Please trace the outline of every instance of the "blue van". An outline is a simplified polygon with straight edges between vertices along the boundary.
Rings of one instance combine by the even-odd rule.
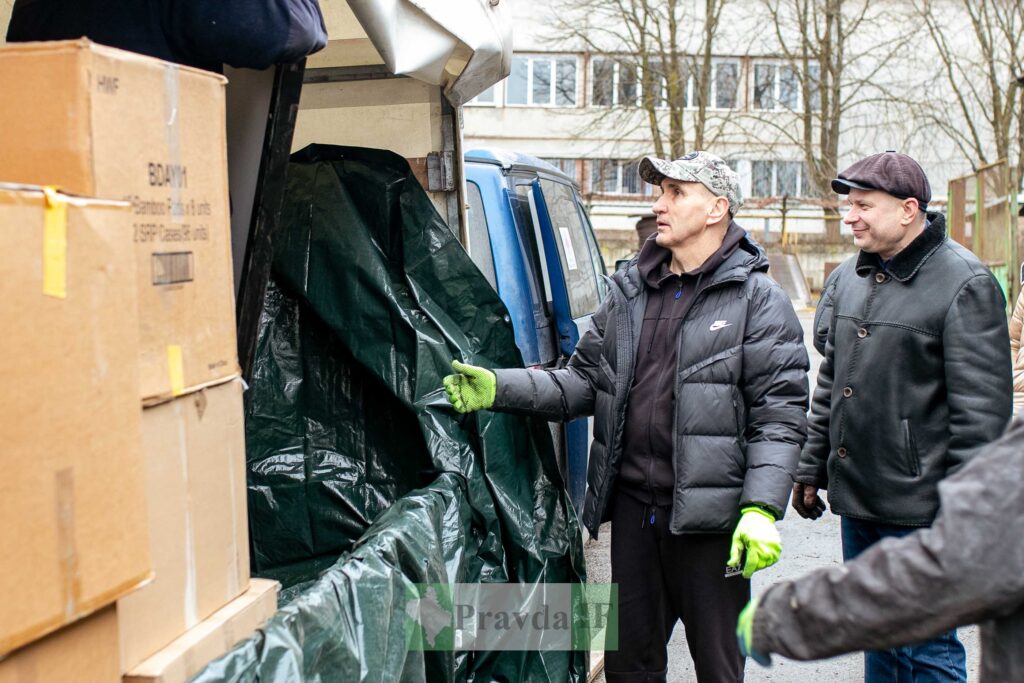
[[[517,344],[527,367],[558,368],[566,363],[606,292],[604,264],[587,215],[573,180],[555,166],[532,156],[492,149],[475,149],[466,153],[468,253],[508,307]],[[592,433],[592,418],[579,418],[563,425],[552,423],[552,433],[573,504],[580,511],[585,491],[587,459]]]

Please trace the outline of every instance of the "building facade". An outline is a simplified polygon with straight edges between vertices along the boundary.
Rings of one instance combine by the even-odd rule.
[[[513,5],[515,52],[510,76],[465,106],[463,130],[466,148],[497,147],[532,154],[552,162],[576,180],[586,201],[608,266],[637,249],[636,223],[648,214],[658,191],[641,182],[636,170],[640,157],[655,152],[650,117],[667,117],[666,82],[643,77],[665,45],[653,45],[648,60],[637,56],[635,35],[616,41],[615,32],[630,33],[636,27],[608,25],[614,17],[592,14],[593,27],[567,22],[566,4],[519,0]],[[839,261],[854,250],[843,228],[826,240],[826,207],[835,207],[837,200],[811,188],[802,125],[805,112],[819,117],[825,96],[813,88],[801,88],[801,70],[794,66],[792,46],[781,48],[782,35],[773,36],[769,5],[759,0],[733,0],[724,7],[711,48],[704,112],[705,148],[728,160],[740,176],[746,201],[736,220],[766,244],[798,255],[812,288],[820,287],[829,262]],[[916,107],[915,83],[920,83],[922,51],[929,47],[922,37],[911,50],[891,46],[848,67],[842,92],[844,111],[838,145],[838,169],[867,154],[892,148],[912,155],[923,163],[932,184],[935,209],[943,207],[948,180],[971,171],[971,162],[944,137],[929,129],[926,115]],[[678,96],[684,104],[682,129],[692,131],[698,115],[696,78],[690,75]],[[895,25],[891,16],[877,14],[860,34],[847,37],[851,47],[872,32],[889,31],[899,41],[907,24]],[[698,63],[700,46],[692,32],[683,38],[683,50],[692,49]],[[816,65],[810,64],[802,72],[817,77]],[[821,132],[811,125],[809,135]]]

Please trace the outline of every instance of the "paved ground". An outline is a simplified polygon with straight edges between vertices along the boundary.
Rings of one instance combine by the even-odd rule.
[[[784,550],[780,563],[755,575],[753,582],[754,593],[781,579],[794,578],[823,565],[841,561],[838,518],[829,513],[815,522],[806,521],[791,511],[779,525]],[[775,657],[773,667],[763,668],[749,661],[745,680],[749,683],[857,682],[862,680],[862,656],[856,654],[823,661],[806,663],[790,661]],[[669,646],[669,682],[674,683],[692,682],[696,680],[681,624],[678,624]],[[587,541],[586,552],[589,582],[610,582],[609,552],[610,544],[610,527],[604,526],[599,541]],[[976,626],[959,630],[967,649],[969,679],[977,678],[979,649]],[[801,316],[812,364],[811,379],[815,378],[820,357],[810,344],[811,312],[802,312]],[[605,683],[602,674],[595,680]]]

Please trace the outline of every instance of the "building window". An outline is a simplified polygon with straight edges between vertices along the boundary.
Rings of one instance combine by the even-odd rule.
[[[807,195],[807,175],[804,163],[796,161],[755,160],[751,162],[752,190],[752,195],[760,197],[778,197],[782,196],[799,197]]]
[[[762,110],[785,109],[796,111],[803,111],[801,82],[796,67],[784,64],[758,63],[754,65],[754,81],[753,108]],[[808,67],[808,85],[810,90],[811,110],[816,111],[820,109],[820,94],[819,83],[820,67],[815,64]]]
[[[597,159],[590,162],[590,192],[596,194],[612,194],[619,192],[618,164],[615,160],[603,159]]]
[[[653,196],[655,186],[643,182],[638,173],[638,160],[595,159],[590,161],[590,192],[594,194],[611,194]]]
[[[645,79],[645,83],[650,83],[656,89],[654,107],[668,108],[670,91],[668,73],[661,58],[653,58],[648,61],[649,78]],[[693,81],[688,64],[681,63],[676,73],[678,80],[678,104],[685,108],[693,107],[692,89]]]
[[[737,105],[737,96],[739,77],[739,63],[732,61],[713,62],[711,101],[716,109],[734,109]]]
[[[810,105],[810,110],[816,112],[821,110],[821,82],[820,65],[816,64],[812,64],[808,66],[808,74],[807,74]]]
[[[639,70],[636,64],[622,61],[607,57],[594,57],[592,61],[592,80],[591,103],[595,106],[622,106],[631,107],[640,106],[641,89],[640,85]]]
[[[495,86],[492,86],[478,95],[467,103],[469,105],[492,106],[496,104]]]
[[[515,105],[571,107],[576,105],[577,58],[573,56],[555,57],[525,56],[514,56],[512,62],[511,73],[506,82],[506,104]]]
[[[544,158],[544,160],[557,168],[574,181],[577,181],[577,164],[575,159],[565,158]]]

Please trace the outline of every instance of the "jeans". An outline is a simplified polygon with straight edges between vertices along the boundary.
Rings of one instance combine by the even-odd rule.
[[[966,658],[965,651],[954,629],[931,639],[918,643],[882,651],[865,652],[865,683],[966,683]],[[885,537],[902,537],[914,532],[919,528],[881,524],[842,516],[841,523],[843,556],[845,561],[851,560],[872,545]]]

